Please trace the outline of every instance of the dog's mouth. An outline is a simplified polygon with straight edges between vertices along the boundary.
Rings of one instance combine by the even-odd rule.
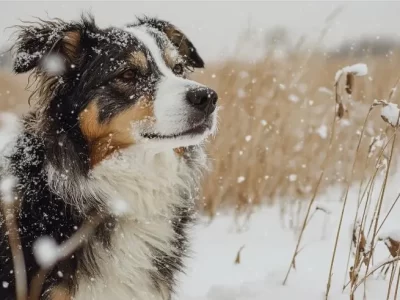
[[[147,133],[140,135],[143,137],[149,139],[173,139],[183,137],[190,137],[204,134],[207,131],[211,130],[212,126],[212,122],[206,121],[204,121],[204,122],[189,129],[176,134],[166,135],[157,134],[153,133]]]

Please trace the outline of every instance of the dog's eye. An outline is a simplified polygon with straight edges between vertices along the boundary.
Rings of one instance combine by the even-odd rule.
[[[128,80],[133,79],[135,77],[135,73],[134,70],[128,69],[130,70],[127,70],[123,73],[121,75],[122,78]]]
[[[184,66],[181,64],[177,64],[173,67],[172,71],[173,69],[174,74],[179,75],[183,75],[184,71]]]

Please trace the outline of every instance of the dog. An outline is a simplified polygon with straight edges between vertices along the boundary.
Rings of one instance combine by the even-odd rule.
[[[74,23],[58,19],[47,21],[41,20],[18,27],[13,69],[17,73],[31,72],[36,80],[35,89],[30,99],[36,103],[20,124],[21,129],[3,152],[1,174],[3,181],[12,178],[16,181],[12,189],[17,212],[16,216],[26,269],[28,290],[42,267],[35,254],[40,239],[47,238],[59,246],[64,243],[85,224],[93,223],[96,218],[101,218],[95,230],[70,256],[57,261],[49,269],[39,296],[46,300],[150,300],[170,300],[175,293],[178,274],[183,270],[186,258],[190,252],[188,231],[195,218],[195,201],[198,196],[201,177],[208,167],[208,161],[204,149],[204,141],[216,131],[218,95],[214,90],[187,78],[190,72],[197,68],[204,68],[204,62],[194,45],[182,31],[169,22],[149,17],[139,18],[132,24],[122,27],[99,28],[92,16],[86,15]],[[4,213],[0,218],[0,299],[7,300],[16,299],[14,265]]]

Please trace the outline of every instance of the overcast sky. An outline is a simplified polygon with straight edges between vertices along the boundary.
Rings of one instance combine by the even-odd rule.
[[[120,25],[133,21],[136,15],[154,15],[172,22],[182,29],[194,42],[201,54],[207,59],[216,59],[234,47],[239,33],[249,26],[258,30],[265,30],[278,25],[287,27],[295,38],[305,33],[310,38],[316,38],[323,28],[326,17],[339,6],[344,6],[343,12],[339,14],[326,37],[325,44],[334,45],[346,39],[363,35],[388,35],[399,38],[400,34],[400,2],[375,1],[348,2],[330,1],[298,2],[276,1],[252,2],[246,1],[240,2],[224,1],[218,2],[194,1],[184,2],[172,1],[152,2],[148,1],[138,2],[77,2],[63,1],[43,2],[34,1],[30,2],[0,2],[0,43],[5,43],[11,31],[4,28],[19,23],[19,19],[31,21],[33,16],[42,17],[58,17],[68,19],[75,19],[84,11],[92,11],[99,25],[103,26],[112,25]]]

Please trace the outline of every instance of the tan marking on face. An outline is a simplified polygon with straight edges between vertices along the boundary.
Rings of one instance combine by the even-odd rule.
[[[72,31],[65,33],[63,40],[63,47],[64,51],[68,58],[73,62],[76,58],[81,37],[80,33],[77,31]]]
[[[163,53],[164,59],[168,67],[173,68],[175,65],[177,61],[176,57],[177,53],[172,49],[167,48]]]
[[[143,52],[139,51],[135,51],[130,55],[130,59],[129,59],[132,64],[139,68],[142,73],[146,73],[148,69],[148,61],[146,56]]]
[[[65,287],[57,287],[53,289],[52,290],[50,293],[50,300],[72,300],[72,296]]]
[[[115,151],[128,147],[135,143],[132,133],[132,127],[134,123],[138,121],[151,122],[154,120],[153,104],[150,98],[142,97],[136,104],[119,113],[106,123],[99,123],[98,117],[99,115],[99,111],[96,100],[93,100],[83,112],[79,116],[81,130],[89,144],[90,158],[90,163],[92,167],[104,159]]]
[[[182,147],[177,148],[173,149],[176,154],[180,157],[184,157],[183,156],[185,153],[186,148]]]

